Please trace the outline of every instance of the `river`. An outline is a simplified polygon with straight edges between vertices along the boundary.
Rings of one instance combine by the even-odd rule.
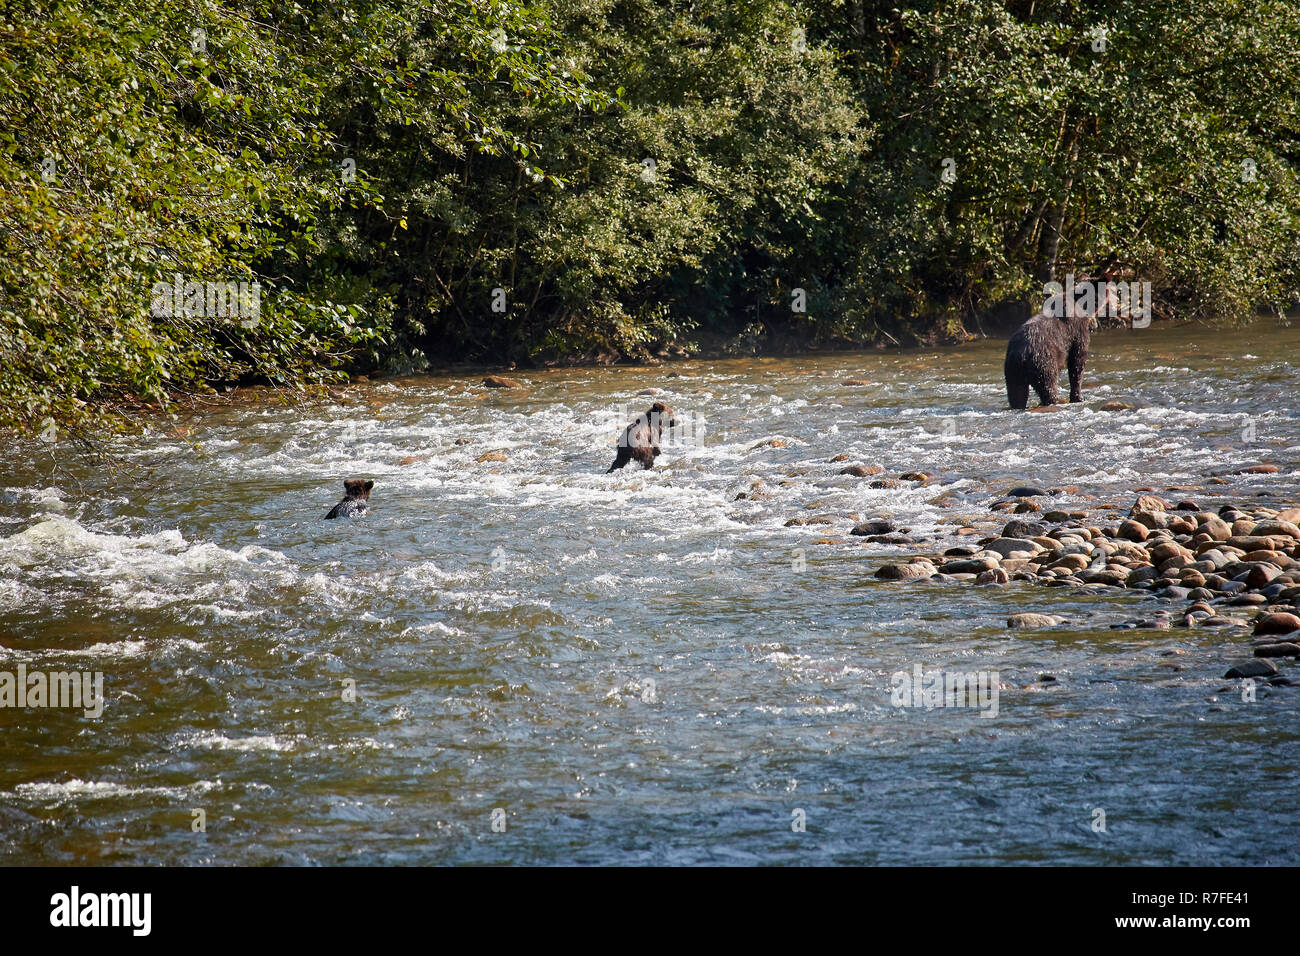
[[[882,561],[951,545],[961,520],[1002,526],[989,507],[1015,484],[1055,489],[1044,508],[1128,507],[1140,486],[1216,504],[1300,505],[1299,330],[1263,321],[1239,330],[1196,325],[1097,332],[1081,404],[1045,413],[1006,410],[999,340],[943,349],[674,362],[657,367],[509,372],[525,389],[483,389],[480,373],[353,383],[316,402],[253,389],[113,446],[114,463],[65,442],[8,448],[0,465],[0,670],[101,671],[106,704],[98,720],[72,708],[0,708],[0,862],[115,864],[1300,864],[1300,820],[1294,808],[1300,741],[1300,687],[1269,688],[1249,703],[1223,678],[1228,636],[1213,630],[1111,630],[1157,605],[1146,592],[876,581]],[[998,674],[999,710],[894,707],[890,680],[916,666]],[[653,468],[606,474],[622,424],[659,399],[690,425]],[[375,480],[368,517],[322,521],[350,476]],[[857,518],[890,517],[920,542],[893,546],[848,535]],[[883,488],[840,470],[854,463],[931,476]],[[1028,609],[1068,616],[1068,627],[1009,631],[1007,614]],[[1211,474],[1262,461],[1280,471],[1210,480]]]

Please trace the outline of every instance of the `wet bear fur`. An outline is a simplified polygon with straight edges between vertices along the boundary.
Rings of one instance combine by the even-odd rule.
[[[1027,321],[1011,338],[1006,353],[1004,369],[1008,399],[1011,409],[1027,408],[1029,389],[1035,390],[1042,405],[1059,404],[1058,379],[1061,371],[1068,367],[1070,384],[1070,402],[1081,402],[1081,378],[1088,354],[1092,317],[1087,315],[1063,318],[1040,313]]]
[[[665,426],[671,429],[676,426],[674,414],[664,403],[655,402],[650,409],[627,426],[620,438],[616,457],[606,474],[623,467],[631,460],[639,461],[644,469],[652,468],[654,460],[661,452],[662,431]]]
[[[325,518],[330,519],[359,516],[365,515],[368,511],[368,500],[374,485],[374,480],[349,479],[344,481],[345,491],[344,498],[332,508]]]

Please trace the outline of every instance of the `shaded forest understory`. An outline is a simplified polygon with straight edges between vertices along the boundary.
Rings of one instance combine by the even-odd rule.
[[[78,429],[111,425],[110,403],[203,391],[223,382],[326,383],[348,372],[403,371],[460,361],[526,365],[642,359],[724,348],[752,351],[952,340],[1040,301],[1043,283],[1074,273],[1152,282],[1158,316],[1247,316],[1297,303],[1300,249],[1300,12],[1287,0],[1202,5],[1195,0],[849,2],[598,0],[463,2],[23,2],[0,14],[0,427],[32,433],[52,421]],[[244,281],[258,297],[252,314],[216,315],[201,284]]]

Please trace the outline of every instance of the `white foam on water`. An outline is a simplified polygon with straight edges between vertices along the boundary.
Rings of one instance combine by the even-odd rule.
[[[480,592],[462,591],[437,591],[437,607],[459,610],[465,612],[488,612],[504,610],[533,608],[543,610],[550,610],[552,603],[550,599],[533,596],[526,596],[517,591],[499,591],[485,590]]]
[[[187,603],[183,619],[191,623],[202,622],[208,623],[204,618],[210,618],[220,622],[231,622],[235,621],[244,622],[252,621],[265,617],[268,612],[266,608],[235,608],[214,604],[199,604]]]
[[[217,733],[207,733],[184,739],[179,743],[218,750],[257,752],[287,752],[298,748],[298,741],[279,737],[275,735],[258,735],[243,737],[230,737]]]
[[[230,551],[209,543],[190,544],[177,529],[136,536],[94,532],[73,519],[57,516],[46,516],[20,532],[0,539],[0,562],[24,567],[55,565],[65,568],[65,576],[109,577],[150,575],[166,579],[177,579],[193,572],[208,573],[265,564],[285,563],[287,559],[273,551],[256,545],[245,546],[238,551]]]
[[[1131,469],[1121,469],[1117,471],[1096,470],[1078,475],[1078,480],[1088,483],[1105,484],[1131,477],[1137,474]]]
[[[125,660],[144,656],[149,648],[145,641],[127,641],[98,642],[75,648],[16,649],[0,647],[0,657],[10,657],[16,660],[31,661],[48,659],[81,658],[112,660]]]
[[[16,785],[12,791],[0,792],[0,800],[11,800],[40,805],[56,805],[105,799],[128,798],[143,796],[162,796],[175,800],[183,800],[221,789],[224,785],[219,781],[199,780],[184,786],[130,786],[108,781],[89,781],[74,779],[62,783],[44,782],[23,783]]]
[[[608,556],[596,548],[589,548],[583,552],[575,554],[563,554],[558,556],[558,562],[562,565],[584,565],[594,563],[603,564],[608,561]]]
[[[42,592],[11,578],[0,578],[0,612],[7,612],[24,610],[39,606],[45,597]],[[5,572],[6,566],[0,566],[0,572]],[[8,566],[13,568],[13,573],[18,571],[17,566]]]
[[[733,553],[731,549],[716,547],[708,552],[692,552],[676,559],[680,564],[693,565],[729,563]],[[668,559],[668,555],[656,555],[656,561],[661,558]]]
[[[451,626],[439,621],[427,624],[406,627],[401,633],[402,637],[424,634],[446,636],[466,636],[466,632],[457,627]]]
[[[752,709],[757,712],[774,715],[817,716],[845,713],[853,713],[859,711],[859,706],[855,702],[831,705],[802,705],[798,706],[758,705]]]
[[[160,641],[128,640],[96,642],[77,647],[19,648],[7,648],[0,645],[0,659],[9,659],[25,661],[56,661],[86,659],[97,661],[124,661],[148,657],[152,660],[169,660],[178,655],[206,652],[206,644],[186,638],[168,638]]]
[[[457,571],[445,571],[430,560],[404,570],[397,578],[397,582],[402,585],[411,584],[419,586],[455,584],[462,585],[474,583],[482,577],[482,568],[472,569],[468,567]],[[511,566],[511,562],[507,558],[502,566],[502,570]]]
[[[395,749],[395,745],[391,743],[380,742],[372,738],[363,738],[338,744],[327,744],[319,749],[326,751],[341,751],[347,753],[361,753]]]
[[[5,494],[13,495],[19,502],[29,502],[33,505],[52,511],[61,511],[69,507],[63,499],[61,490],[54,486],[35,488],[9,486],[2,489]]]
[[[297,579],[294,583],[296,589],[311,597],[319,599],[336,608],[352,608],[358,598],[373,589],[365,583],[355,579],[346,577],[333,577],[322,572],[316,572]]]
[[[1152,420],[1158,424],[1181,421],[1190,424],[1196,424],[1225,418],[1222,412],[1216,411],[1199,412],[1189,408],[1180,406],[1169,407],[1156,405],[1136,410],[1139,420]]]
[[[249,598],[250,587],[248,582],[231,579],[222,579],[193,584],[184,588],[166,590],[150,587],[135,577],[110,580],[105,589],[106,595],[122,606],[137,609],[155,609],[180,605],[190,608],[210,610],[214,614],[236,615],[236,609],[216,603],[224,599],[236,604],[244,603]]]

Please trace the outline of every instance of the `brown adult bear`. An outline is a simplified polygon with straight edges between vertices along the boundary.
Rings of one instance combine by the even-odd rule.
[[[606,473],[610,473],[625,466],[629,461],[634,459],[642,464],[643,468],[648,469],[653,466],[654,458],[661,453],[660,444],[664,427],[676,428],[675,416],[671,409],[662,402],[655,402],[644,415],[639,416],[627,426],[620,438],[616,458]]]
[[[1091,329],[1096,326],[1096,316],[1106,310],[1114,300],[1113,290],[1107,283],[1099,305],[1093,310],[1080,309],[1075,301],[1065,295],[1062,316],[1051,315],[1046,309],[1025,322],[1010,339],[1003,365],[1009,404],[1012,409],[1026,409],[1030,386],[1036,392],[1043,406],[1059,404],[1058,381],[1061,370],[1068,368],[1071,403],[1081,402],[1081,379],[1089,351]]]
[[[345,491],[345,496],[339,503],[335,505],[325,517],[327,520],[342,517],[364,516],[368,511],[368,500],[374,484],[373,480],[350,479],[344,481]]]

